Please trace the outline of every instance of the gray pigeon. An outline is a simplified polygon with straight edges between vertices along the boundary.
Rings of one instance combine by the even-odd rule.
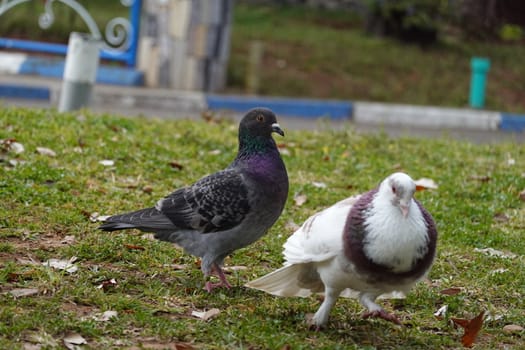
[[[285,263],[283,267],[256,280],[249,282],[246,286],[280,296],[307,296],[313,293],[325,293],[325,298],[319,309],[312,318],[312,324],[317,330],[326,325],[331,310],[339,296],[358,298],[361,304],[369,310],[362,317],[379,317],[400,324],[396,316],[387,312],[374,301],[379,297],[398,297],[408,293],[415,283],[426,275],[432,264],[435,255],[437,236],[435,225],[431,216],[418,201],[413,198],[416,188],[414,181],[405,173],[394,173],[381,182],[379,187],[361,195],[348,198],[310,217],[284,244]]]
[[[179,189],[158,201],[154,207],[109,217],[99,229],[110,231],[135,228],[147,232],[153,232],[157,239],[175,243],[185,249],[185,251],[202,259],[201,268],[205,276],[216,274],[221,282],[213,285],[208,279],[205,287],[210,293],[213,288],[221,286],[231,288],[222,269],[224,259],[233,252],[254,242],[264,235],[279,217],[285,205],[289,188],[287,172],[275,142],[271,135],[274,132],[284,136],[273,111],[263,108],[254,108],[247,113],[240,122],[238,135],[239,143],[238,154],[231,164],[225,169],[202,178],[190,186]]]

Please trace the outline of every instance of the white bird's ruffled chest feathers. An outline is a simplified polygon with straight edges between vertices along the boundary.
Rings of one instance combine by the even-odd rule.
[[[390,267],[392,271],[397,273],[409,271],[413,266],[414,261],[424,256],[428,250],[428,235],[425,220],[417,204],[412,199],[409,215],[405,218],[397,207],[393,206],[390,201],[377,197],[373,199],[371,207],[365,215],[367,217],[364,222],[366,233],[363,243],[363,248],[364,252],[368,258],[377,264]]]

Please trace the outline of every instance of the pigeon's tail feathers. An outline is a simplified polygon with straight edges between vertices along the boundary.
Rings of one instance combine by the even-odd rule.
[[[105,231],[114,231],[128,229],[136,228],[137,227],[133,224],[116,222],[108,222],[98,227],[98,229]]]
[[[135,228],[147,232],[156,232],[170,230],[172,231],[177,229],[171,221],[163,214],[155,208],[148,208],[133,212],[112,216],[106,219],[104,224],[98,227],[100,229],[106,231],[111,231]]]
[[[273,295],[288,297],[293,296],[306,297],[314,293],[323,292],[324,288],[322,283],[316,271],[306,264],[291,264],[283,267],[255,280],[249,282],[244,286],[251,288],[261,290]]]

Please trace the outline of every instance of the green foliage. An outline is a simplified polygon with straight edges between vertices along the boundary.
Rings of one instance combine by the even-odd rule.
[[[0,267],[0,348],[21,348],[37,336],[43,344],[62,344],[62,337],[71,332],[82,334],[90,348],[143,347],[168,348],[181,341],[203,349],[247,348],[278,349],[288,346],[294,349],[387,349],[460,348],[461,332],[450,325],[449,317],[471,318],[484,309],[494,318],[485,322],[475,348],[492,349],[502,345],[518,348],[524,334],[502,332],[504,324],[525,324],[523,292],[525,242],[522,238],[525,221],[525,209],[517,194],[525,188],[523,173],[524,148],[510,141],[494,145],[476,145],[446,138],[434,140],[408,138],[390,139],[384,135],[361,136],[348,129],[341,131],[296,131],[286,130],[284,159],[290,174],[291,192],[282,217],[264,238],[226,260],[227,266],[246,266],[230,273],[229,278],[235,288],[209,294],[202,289],[203,279],[196,259],[163,242],[154,241],[137,232],[101,233],[87,217],[96,212],[103,215],[150,206],[169,192],[227,165],[236,152],[236,125],[228,121],[214,123],[123,118],[109,115],[61,114],[51,111],[0,108],[0,139],[15,139],[26,147],[21,154],[2,150],[0,166]],[[402,169],[415,178],[430,177],[438,183],[440,189],[416,194],[434,216],[440,233],[437,259],[427,282],[419,284],[406,300],[380,302],[399,316],[406,326],[401,328],[379,320],[361,320],[362,307],[356,301],[340,299],[334,309],[326,331],[311,332],[304,319],[319,306],[318,298],[279,298],[242,287],[244,283],[282,265],[281,246],[292,232],[290,222],[300,224],[309,216],[336,201],[371,188],[389,173]],[[78,271],[71,274],[41,265],[50,258],[68,259],[76,255]],[[488,247],[518,255],[513,259],[488,256],[474,250]],[[191,316],[193,310],[220,309],[218,316],[206,322]],[[6,292],[23,288],[37,289],[36,295],[15,298]],[[107,310],[118,311],[118,317],[104,322],[92,318]],[[444,320],[437,320],[432,314],[444,304],[450,308]],[[37,147],[47,147],[57,152],[56,158],[37,153]],[[298,207],[292,198],[297,194],[307,195],[306,203]],[[439,291],[452,287],[462,288],[457,295],[443,295]],[[114,167],[99,164],[102,159],[115,160]],[[113,278],[118,284],[98,288]],[[326,188],[314,187],[313,182],[325,182]]]
[[[262,66],[259,72],[260,88],[258,93],[262,95],[304,97],[358,101],[370,101],[456,107],[467,107],[471,75],[470,62],[472,56],[488,57],[491,61],[491,68],[488,74],[486,97],[486,108],[490,110],[519,113],[525,112],[525,68],[521,58],[525,56],[525,46],[463,39],[453,28],[448,28],[439,35],[437,45],[425,48],[401,43],[397,40],[366,35],[362,28],[362,20],[351,13],[340,11],[313,10],[292,7],[250,6],[240,4],[235,6],[232,35],[232,47],[228,70],[228,82],[226,92],[237,93],[245,91],[245,77],[251,42],[255,40],[263,42],[265,47]]]
[[[523,30],[520,26],[511,24],[506,24],[502,26],[501,26],[499,34],[501,39],[505,41],[517,41],[521,40],[524,36],[523,35]]]

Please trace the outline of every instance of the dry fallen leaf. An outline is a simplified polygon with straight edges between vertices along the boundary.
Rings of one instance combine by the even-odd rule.
[[[99,165],[100,164],[104,166],[113,166],[115,162],[112,160],[108,160],[107,159],[99,161]]]
[[[192,311],[191,315],[195,317],[199,318],[204,321],[207,321],[212,318],[216,316],[220,313],[220,310],[216,308],[213,308],[207,311]]]
[[[118,311],[108,310],[104,312],[103,313],[94,315],[93,318],[95,321],[102,322],[106,322],[113,318],[116,318],[118,315]]]
[[[23,333],[23,339],[28,342],[32,343],[36,345],[38,350],[45,348],[50,348],[52,349],[59,348],[59,345],[55,339],[49,334],[43,331],[28,331]],[[24,350],[26,349],[24,343]]]
[[[56,157],[56,152],[48,148],[44,147],[37,147],[36,149],[39,154],[52,157]]]
[[[464,334],[461,340],[464,347],[472,347],[481,328],[483,323],[483,319],[484,311],[481,311],[479,315],[472,319],[471,320],[454,318],[451,317],[451,320],[457,325],[464,329]]]
[[[0,140],[0,149],[6,152],[11,151],[16,154],[20,154],[20,153],[24,152],[25,148],[24,147],[21,143],[17,143],[15,139],[3,139],[5,140]]]
[[[448,305],[445,305],[443,306],[437,310],[434,314],[435,317],[440,320],[444,318],[448,309]]]
[[[307,200],[307,196],[303,194],[299,194],[294,196],[294,201],[296,206],[302,206]]]
[[[519,325],[513,324],[509,324],[511,325],[506,325],[503,327],[503,331],[509,333],[520,332],[524,330],[524,327],[523,327]]]
[[[25,297],[35,295],[39,293],[39,291],[38,289],[30,288],[21,288],[17,289],[14,289],[7,292],[9,294],[16,298],[21,297]]]
[[[525,189],[521,191],[519,195],[520,200],[525,201]]]
[[[435,181],[429,178],[421,178],[415,181],[416,186],[416,190],[421,191],[421,190],[430,189],[438,189],[438,185],[435,182]]]
[[[184,264],[165,264],[162,266],[167,267],[172,268],[172,269],[177,271],[178,270],[184,270],[188,269],[188,265]]]
[[[92,222],[104,222],[111,216],[107,215],[101,215],[97,212],[95,212],[89,215],[89,220]]]
[[[247,270],[247,267],[245,266],[225,266],[224,268],[223,266],[223,271],[227,273],[231,273],[236,271],[240,271]]]
[[[461,288],[456,287],[452,287],[440,291],[440,294],[447,295],[455,295],[461,292]]]
[[[517,255],[511,252],[506,252],[498,250],[491,248],[486,248],[482,249],[478,248],[474,248],[475,253],[476,252],[480,252],[490,256],[494,256],[502,258],[507,258],[512,259],[517,257]]]
[[[137,250],[144,251],[145,249],[144,247],[136,245],[128,244],[124,244],[124,247],[130,250]]]
[[[504,213],[498,213],[494,214],[494,220],[497,222],[502,222],[500,223],[508,222],[510,219],[508,215]]]
[[[60,270],[64,270],[69,273],[73,273],[79,270],[77,266],[73,264],[77,259],[77,257],[73,257],[68,260],[53,259],[49,259],[48,261],[42,263],[43,266],[46,266],[54,268]]]
[[[112,288],[118,287],[117,286],[118,284],[114,278],[111,279],[102,281],[101,284],[96,287],[97,289],[101,289],[104,291],[106,291]]]
[[[491,180],[491,177],[487,175],[471,175],[469,178],[473,180],[476,180],[482,182],[487,182]]]
[[[74,243],[75,241],[75,236],[71,235],[67,235],[59,242],[62,244],[64,244],[69,245]]]
[[[312,182],[312,185],[317,188],[327,188],[327,187],[326,183],[322,182],[314,182],[316,181]]]
[[[79,345],[87,344],[87,343],[86,339],[81,336],[80,334],[76,333],[70,333],[64,337],[63,340],[64,344],[68,349],[73,350],[80,349]]]
[[[168,164],[173,168],[178,170],[182,170],[184,167],[183,165],[175,161],[172,161]]]

